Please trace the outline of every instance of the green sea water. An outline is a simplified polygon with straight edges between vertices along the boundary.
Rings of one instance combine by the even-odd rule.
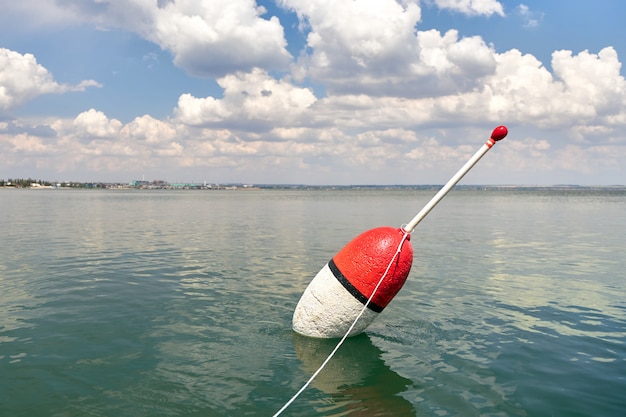
[[[0,416],[272,416],[308,380],[338,341],[304,338],[291,332],[291,315],[300,296],[317,271],[353,237],[375,226],[398,226],[409,221],[434,193],[430,191],[390,190],[253,190],[241,191],[0,190]],[[625,191],[452,191],[414,231],[411,240],[415,254],[412,271],[403,289],[364,334],[347,340],[324,370],[282,415],[289,416],[621,416],[626,414],[626,195]]]

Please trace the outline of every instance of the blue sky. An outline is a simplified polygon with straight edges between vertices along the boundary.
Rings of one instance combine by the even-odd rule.
[[[465,184],[558,184],[607,185],[626,183],[626,84],[624,76],[626,2],[601,0],[595,2],[462,0],[230,0],[194,1],[153,0],[57,1],[24,0],[3,3],[0,27],[0,178],[32,177],[62,181],[129,181],[137,178],[217,182],[335,184],[443,184],[474,153],[498,124],[508,125],[510,133],[466,178]]]

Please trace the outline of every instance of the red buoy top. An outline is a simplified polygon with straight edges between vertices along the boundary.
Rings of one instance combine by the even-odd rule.
[[[497,126],[493,131],[491,135],[491,139],[495,140],[493,141],[498,141],[503,139],[507,136],[508,132],[508,129],[504,126]]]
[[[337,253],[332,260],[345,279],[367,300],[371,295],[393,259],[394,260],[371,302],[381,310],[389,303],[402,287],[409,274],[413,258],[413,251],[409,235],[402,241],[406,232],[402,229],[390,227],[379,227],[365,232],[356,237]],[[394,258],[399,247],[402,242],[399,254]]]

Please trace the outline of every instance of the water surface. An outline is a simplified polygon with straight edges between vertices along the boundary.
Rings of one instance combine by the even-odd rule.
[[[370,228],[406,224],[434,193],[428,191],[359,190],[153,191],[0,190],[0,416],[271,416],[304,384],[337,342],[296,336],[290,329],[291,314],[304,288],[320,268],[353,237]],[[617,191],[507,192],[453,190],[414,231],[411,240],[415,253],[413,268],[403,289],[365,334],[349,339],[322,373],[283,415],[303,416],[622,416],[626,407],[626,287],[622,263],[626,246],[626,193]]]

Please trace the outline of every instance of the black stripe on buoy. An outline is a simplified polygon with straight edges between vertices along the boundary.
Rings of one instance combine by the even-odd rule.
[[[338,268],[335,263],[333,259],[332,259],[327,263],[334,276],[351,295],[352,295],[360,302],[364,305],[367,303],[368,299],[369,298],[364,295],[355,287],[349,281]],[[384,308],[370,301],[371,302],[367,305],[368,309],[378,313],[382,312]]]

